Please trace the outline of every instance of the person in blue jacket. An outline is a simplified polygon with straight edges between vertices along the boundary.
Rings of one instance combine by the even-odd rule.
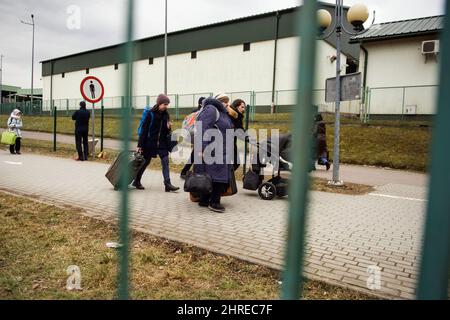
[[[159,94],[156,105],[147,113],[140,132],[138,143],[138,152],[142,153],[145,159],[145,162],[142,168],[138,171],[135,179],[132,185],[137,189],[141,190],[145,189],[141,183],[141,178],[147,167],[150,163],[152,158],[160,157],[161,161],[165,190],[166,192],[177,191],[179,188],[172,185],[170,178],[169,161],[171,126],[170,118],[167,109],[170,103],[170,99],[165,94]]]

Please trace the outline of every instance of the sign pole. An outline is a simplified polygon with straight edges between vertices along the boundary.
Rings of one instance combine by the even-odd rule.
[[[95,159],[95,105],[96,104],[92,103],[92,159]]]

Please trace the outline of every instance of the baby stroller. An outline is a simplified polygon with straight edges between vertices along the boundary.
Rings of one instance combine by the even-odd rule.
[[[265,149],[258,143],[255,144],[251,143],[250,144],[257,147],[257,154],[253,156],[250,168],[245,174],[243,180],[243,188],[249,190],[258,190],[258,194],[262,200],[271,200],[277,197],[285,197],[288,193],[288,179],[281,177],[281,173],[292,169],[292,163],[288,161],[290,159],[289,155],[291,147],[291,134],[280,134],[279,139],[279,148],[278,152],[272,152],[271,143],[268,138]],[[272,174],[272,178],[264,182],[264,168],[266,168],[268,163],[273,164]],[[261,158],[260,149],[265,152]]]

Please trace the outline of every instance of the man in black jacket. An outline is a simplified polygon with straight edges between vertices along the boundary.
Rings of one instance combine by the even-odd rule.
[[[88,136],[89,126],[90,112],[86,109],[86,105],[85,101],[80,101],[80,109],[74,112],[71,119],[75,121],[75,134],[76,148],[78,153],[78,157],[77,161],[83,161],[88,160]]]

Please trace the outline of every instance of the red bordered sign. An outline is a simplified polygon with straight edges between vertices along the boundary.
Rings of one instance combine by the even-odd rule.
[[[96,103],[103,99],[104,93],[104,87],[101,81],[96,77],[92,76],[88,76],[83,79],[80,85],[80,90],[81,94],[85,100],[91,103]]]

